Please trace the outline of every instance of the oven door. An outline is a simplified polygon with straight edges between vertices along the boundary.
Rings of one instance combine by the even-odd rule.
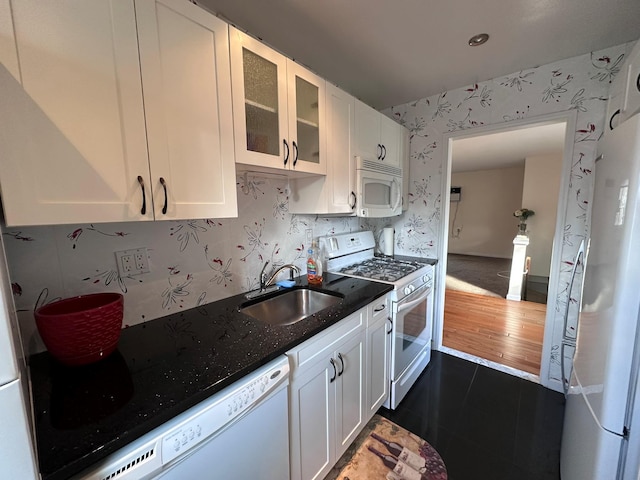
[[[426,284],[398,302],[394,302],[393,307],[394,324],[393,328],[394,336],[393,340],[391,381],[397,380],[410,365],[430,344],[432,336],[432,321],[431,304],[433,296],[431,284]]]

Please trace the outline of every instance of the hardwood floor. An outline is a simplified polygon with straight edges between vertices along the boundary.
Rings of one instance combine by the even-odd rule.
[[[443,345],[450,348],[534,374],[539,375],[546,310],[546,305],[538,303],[524,301],[520,302],[447,289],[445,295],[445,304],[443,338]]]

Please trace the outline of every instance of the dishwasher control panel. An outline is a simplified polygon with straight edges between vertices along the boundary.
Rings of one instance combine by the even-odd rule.
[[[230,386],[227,391],[222,391],[211,399],[206,400],[192,408],[195,412],[165,434],[162,438],[162,465],[165,465],[194,447],[219,431],[225,429],[238,420],[270,394],[274,389],[288,379],[289,366],[287,361],[279,361],[255,372],[242,380],[240,386]]]

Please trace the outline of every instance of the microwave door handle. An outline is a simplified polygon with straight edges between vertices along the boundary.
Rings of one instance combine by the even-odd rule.
[[[393,183],[397,185],[396,192],[397,190],[397,196],[396,201],[393,207],[393,210],[396,210],[400,205],[402,201],[402,194],[401,185],[395,177],[393,179]]]

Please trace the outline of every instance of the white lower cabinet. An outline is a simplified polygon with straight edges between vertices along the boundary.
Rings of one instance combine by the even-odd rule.
[[[323,479],[387,398],[389,391],[389,379],[388,368],[390,345],[390,302],[386,296],[375,301],[287,353],[291,364],[290,403],[290,443],[291,479],[296,480]]]
[[[367,420],[372,417],[388,398],[390,386],[389,379],[391,336],[391,305],[388,297],[383,297],[368,305],[366,337],[367,337],[366,350],[366,410]]]
[[[365,425],[365,341],[364,320],[367,309],[362,309],[288,353],[292,363],[292,378],[290,386],[291,479],[323,479]]]

